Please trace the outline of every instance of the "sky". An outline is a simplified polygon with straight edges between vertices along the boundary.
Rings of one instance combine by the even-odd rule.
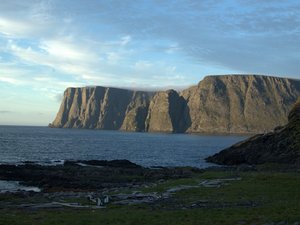
[[[216,74],[261,74],[295,78],[300,78],[300,0],[294,0],[200,0],[48,0],[1,0],[0,9],[0,125],[46,125],[54,120],[64,91],[68,87],[93,86],[98,85],[137,89],[157,90],[169,88],[179,89],[196,84],[207,75]]]

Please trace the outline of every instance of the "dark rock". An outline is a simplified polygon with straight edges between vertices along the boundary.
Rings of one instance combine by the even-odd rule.
[[[141,185],[152,182],[162,180],[182,178],[186,178],[190,177],[194,174],[203,172],[204,171],[191,168],[167,168],[155,169],[145,168],[125,160],[114,160],[110,161],[102,160],[90,160],[88,161],[67,161],[62,165],[44,165],[44,166],[35,164],[13,165],[0,164],[0,180],[6,180],[21,181],[21,185],[33,186],[41,188],[43,191],[88,190],[96,190],[108,188],[129,187],[136,185]]]
[[[109,160],[111,161],[105,160],[79,160],[77,161],[66,161],[65,160],[64,165],[78,165],[78,163],[84,164],[85,165],[98,166],[109,167],[126,168],[142,168],[142,166],[136,164],[131,162],[128,160]]]
[[[207,158],[207,161],[219,164],[233,165],[246,163],[249,164],[277,163],[294,164],[300,164],[300,97],[289,114],[288,119],[288,123],[284,127],[280,128],[276,128],[273,132],[262,134],[256,135],[244,141],[238,143],[212,156]]]

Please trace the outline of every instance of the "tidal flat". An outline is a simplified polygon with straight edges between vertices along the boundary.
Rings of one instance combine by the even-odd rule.
[[[5,180],[19,180],[21,184],[39,187],[43,191],[39,192],[18,191],[14,192],[5,192],[0,194],[0,224],[83,224],[147,224],[152,225],[165,224],[300,224],[300,170],[291,165],[266,164],[260,166],[214,167],[203,169],[198,169],[190,167],[167,168],[163,167],[147,168],[142,167],[125,160],[121,161],[80,161],[67,162],[63,165],[51,166],[42,166],[30,163],[18,166],[0,165],[0,179]]]

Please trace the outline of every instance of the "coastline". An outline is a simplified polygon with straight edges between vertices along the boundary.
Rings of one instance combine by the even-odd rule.
[[[137,224],[141,215],[146,218],[145,224],[175,224],[195,224],[195,220],[203,224],[250,224],[254,223],[259,224],[286,222],[283,224],[297,224],[300,220],[297,213],[300,209],[300,204],[298,200],[300,179],[299,168],[289,165],[278,165],[268,164],[256,166],[245,165],[226,167],[213,167],[202,169],[187,167],[167,168],[163,167],[153,168],[145,168],[125,160],[113,161],[93,161],[69,161],[57,166],[43,166],[32,164],[20,166],[0,166],[0,178],[12,179],[23,178],[22,185],[39,185],[41,192],[23,191],[0,193],[0,224],[10,222],[6,224],[30,224],[34,221],[40,224],[47,224],[49,220],[57,224],[98,224],[99,218],[105,218],[100,224],[120,224],[126,210],[126,220],[128,224]],[[279,213],[284,207],[286,214]],[[232,216],[223,217],[224,213]],[[181,217],[184,213],[188,217]]]

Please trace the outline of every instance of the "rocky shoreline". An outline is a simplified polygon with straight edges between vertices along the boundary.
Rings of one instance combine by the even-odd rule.
[[[299,183],[299,169],[292,165],[266,165],[254,166],[244,165],[223,167],[219,166],[202,169],[187,167],[168,168],[164,167],[146,168],[125,160],[104,161],[98,160],[91,161],[68,161],[60,165],[40,165],[32,162],[28,162],[21,165],[0,165],[0,179],[9,182],[19,181],[20,185],[40,188],[40,192],[19,190],[0,192],[0,224],[48,224],[44,221],[56,220],[54,224],[76,224],[77,220],[83,222],[92,220],[96,222],[100,218],[111,221],[103,224],[123,224],[124,215],[132,225],[139,218],[141,214],[145,215],[149,221],[155,220],[159,225],[161,220],[169,220],[175,217],[179,220],[184,218],[179,215],[190,215],[183,220],[187,221],[197,215],[197,220],[205,218],[207,212],[211,213],[206,222],[213,221],[217,224],[224,224],[218,218],[222,217],[223,213],[233,214],[237,212],[242,213],[232,218],[226,218],[229,222],[225,224],[238,224],[245,221],[247,225],[255,219],[257,214],[265,215],[257,221],[265,221],[257,224],[265,224],[271,222],[285,221],[285,224],[296,224],[299,220],[295,213],[295,208],[300,208],[297,198]],[[286,209],[289,216],[283,215],[279,217],[282,208]],[[172,221],[163,224],[176,224]],[[22,223],[25,217],[28,223]],[[161,216],[156,218],[153,214]]]
[[[65,161],[63,165],[41,165],[30,162],[22,165],[12,165],[4,164],[0,165],[0,180],[20,181],[20,184],[28,186],[35,186],[41,189],[45,192],[49,192],[57,190],[69,191],[94,190],[98,190],[107,188],[124,187],[128,187],[136,185],[141,185],[162,180],[185,178],[193,176],[194,174],[201,173],[202,170],[195,168],[188,167],[168,168],[164,167],[146,168],[133,163],[127,160],[114,160],[110,161],[102,160],[94,160],[86,161],[81,160],[77,161]]]
[[[206,170],[190,167],[158,167],[146,168],[126,160],[79,160],[77,161],[66,161],[62,164],[52,165],[42,165],[32,162],[25,162],[20,165],[14,165],[4,164],[0,165],[0,180],[8,182],[15,182],[24,187],[31,187],[31,189],[25,190],[15,188],[13,191],[5,190],[0,191],[0,198],[5,199],[10,201],[1,201],[0,208],[31,209],[85,208],[96,209],[105,207],[107,204],[112,205],[130,205],[143,204],[159,206],[164,205],[173,208],[220,207],[220,204],[206,202],[202,201],[188,205],[180,206],[173,205],[172,200],[172,196],[181,191],[200,187],[213,188],[218,188],[231,182],[241,179],[240,177],[222,178],[207,180],[198,180],[194,185],[186,184],[181,184],[173,186],[163,192],[151,191],[144,192],[141,190],[150,189],[154,189],[158,186],[170,181],[174,181],[184,179],[190,179],[199,176],[205,171],[209,170],[214,171],[224,171],[237,170],[233,167],[212,167]],[[243,166],[238,170],[247,171],[255,170],[255,168],[250,166]],[[15,202],[10,200],[21,199],[23,201]],[[243,205],[249,205],[249,203]]]
[[[12,165],[4,164],[0,165],[0,180],[17,182],[21,185],[35,187],[42,191],[38,192],[21,190],[7,191],[2,191],[0,195],[3,198],[13,199],[17,197],[25,199],[41,199],[35,203],[10,204],[4,201],[0,204],[0,208],[7,208],[11,207],[22,208],[61,208],[65,207],[80,208],[100,208],[104,206],[108,203],[114,202],[114,204],[149,203],[155,202],[169,197],[171,193],[165,193],[163,196],[156,193],[149,193],[145,194],[133,190],[144,188],[149,188],[167,180],[186,178],[190,178],[196,174],[203,173],[200,169],[188,167],[168,168],[164,167],[146,168],[133,163],[127,160],[114,160],[110,161],[102,160],[81,160],[77,161],[65,161],[63,165],[41,165],[31,162],[26,162],[21,165]],[[75,199],[75,203],[67,203],[68,199]],[[126,194],[129,190],[134,192]],[[83,201],[84,204],[78,203]]]

